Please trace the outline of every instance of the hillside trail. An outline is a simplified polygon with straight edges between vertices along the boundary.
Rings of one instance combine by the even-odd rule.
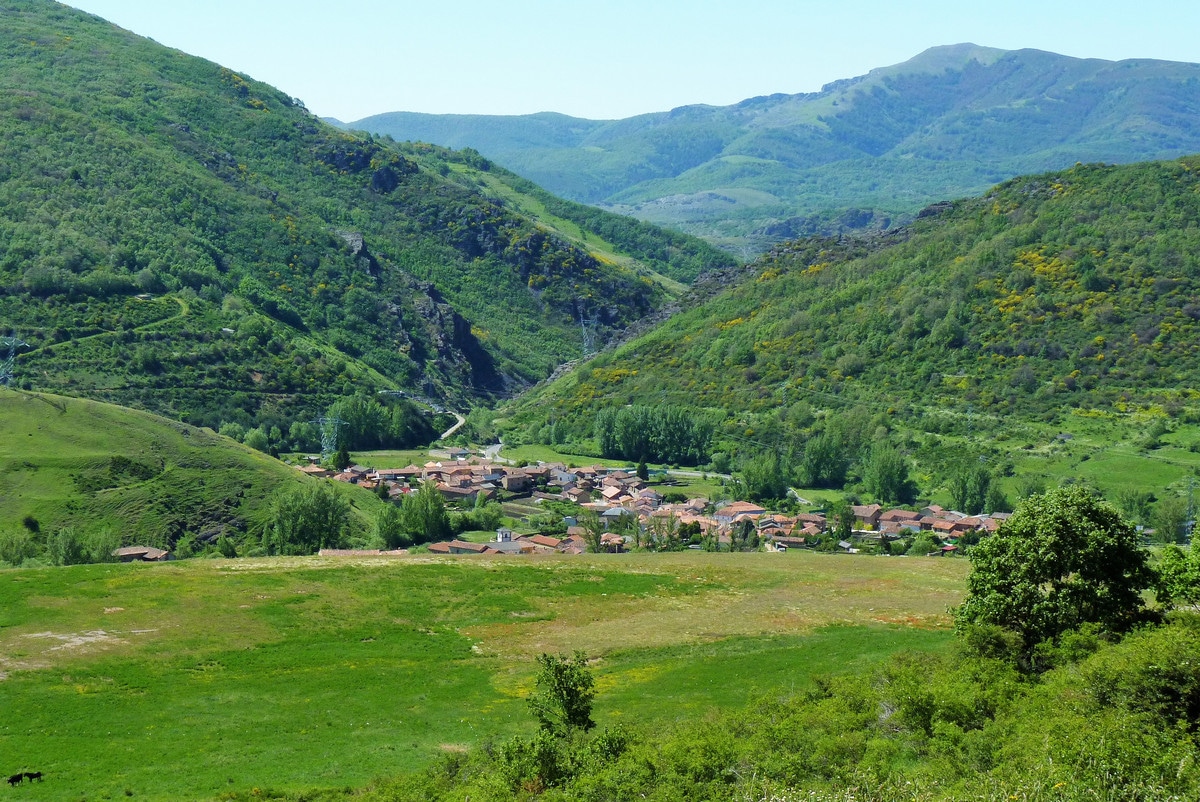
[[[80,338],[65,340],[61,342],[49,343],[38,348],[22,353],[20,357],[26,357],[64,345],[75,344],[99,338],[117,335],[126,330],[113,330],[111,331],[103,331]],[[190,308],[184,299],[173,296],[168,296],[180,306],[180,310],[176,314],[150,322],[128,330],[133,332],[144,331],[173,321],[190,314]]]

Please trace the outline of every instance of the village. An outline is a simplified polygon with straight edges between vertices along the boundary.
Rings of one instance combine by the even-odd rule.
[[[443,459],[392,470],[354,465],[335,473],[314,463],[300,466],[302,473],[361,486],[397,501],[425,483],[434,483],[448,505],[467,508],[483,501],[528,500],[535,506],[550,501],[578,504],[578,515],[565,515],[556,532],[517,533],[503,526],[489,542],[454,540],[426,544],[432,554],[520,554],[605,552],[618,553],[668,543],[678,548],[727,550],[750,543],[764,551],[812,548],[849,553],[893,553],[889,544],[925,537],[931,548],[921,553],[931,556],[954,556],[962,546],[996,530],[1009,514],[968,515],[932,504],[919,509],[887,509],[877,504],[849,506],[854,522],[848,527],[828,518],[825,511],[779,513],[751,501],[712,501],[654,486],[631,467],[569,466],[560,462],[515,466],[472,455],[465,449],[451,449]],[[325,549],[323,556],[361,556],[404,552]]]

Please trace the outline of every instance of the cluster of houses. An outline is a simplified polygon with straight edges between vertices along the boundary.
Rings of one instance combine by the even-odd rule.
[[[452,459],[386,470],[354,466],[334,475],[313,464],[300,470],[376,490],[382,482],[392,498],[411,492],[419,483],[434,482],[446,500],[473,503],[481,496],[494,500],[502,490],[514,495],[542,499],[568,500],[596,513],[606,528],[599,544],[604,551],[620,552],[635,544],[636,535],[618,535],[615,530],[661,533],[688,532],[728,544],[736,533],[754,532],[767,547],[778,550],[808,546],[827,537],[831,523],[819,513],[777,514],[751,502],[739,501],[717,506],[700,497],[672,504],[629,469],[600,466],[570,467],[559,462],[516,467],[470,457],[462,451]],[[842,551],[855,552],[865,544],[877,544],[928,532],[941,543],[938,553],[951,554],[958,549],[958,540],[970,532],[985,534],[995,531],[1008,514],[970,516],[932,504],[918,511],[887,509],[875,504],[851,507],[855,518],[850,538],[838,542]],[[505,528],[498,531],[495,541],[484,544],[456,541],[431,544],[430,552],[448,554],[487,554],[580,553],[587,550],[584,530],[568,518],[567,538],[559,538],[544,534],[517,536]]]

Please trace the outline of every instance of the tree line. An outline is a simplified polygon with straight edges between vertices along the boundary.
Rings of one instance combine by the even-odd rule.
[[[642,462],[649,461],[672,464],[695,465],[707,463],[714,429],[714,423],[694,410],[671,405],[657,407],[636,405],[619,408],[601,409],[595,416],[594,429],[601,455],[606,458]]]

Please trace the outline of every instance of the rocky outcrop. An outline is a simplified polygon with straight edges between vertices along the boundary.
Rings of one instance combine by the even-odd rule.
[[[336,234],[346,245],[356,261],[356,265],[367,274],[374,277],[379,277],[381,269],[379,263],[367,248],[364,237],[362,233],[342,230],[336,230]]]

